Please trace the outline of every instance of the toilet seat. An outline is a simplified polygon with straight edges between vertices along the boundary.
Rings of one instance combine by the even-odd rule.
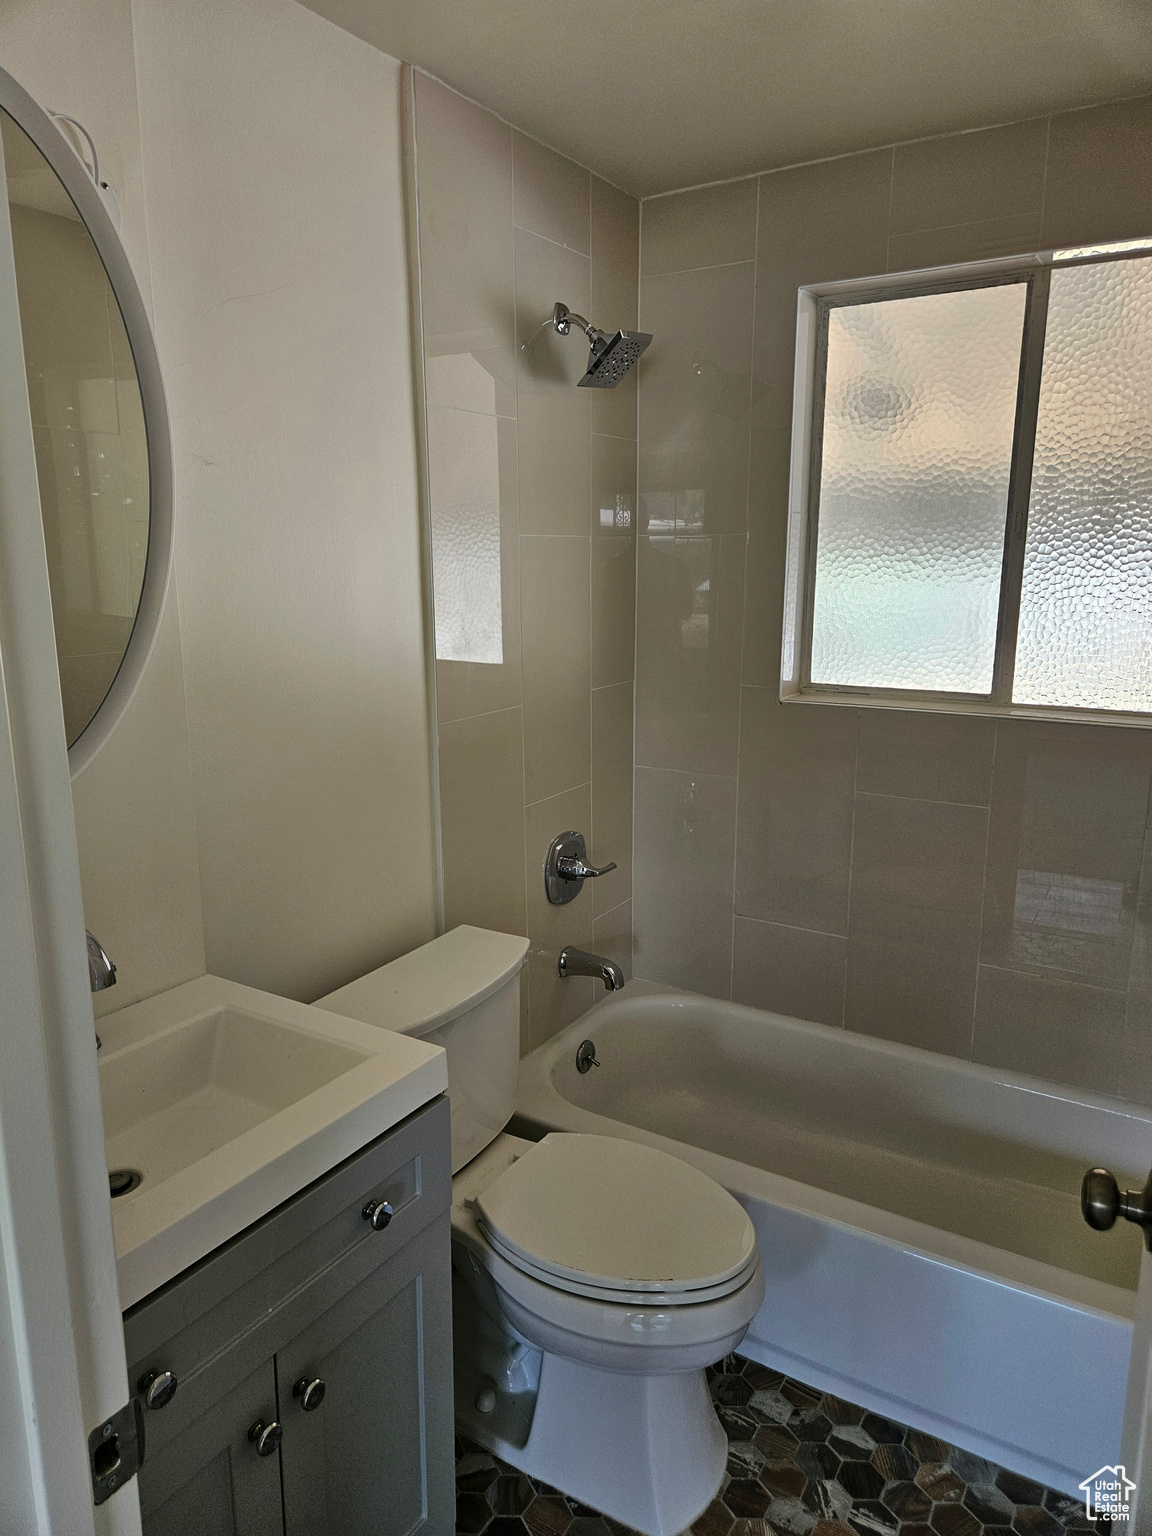
[[[755,1234],[747,1214],[728,1192],[690,1164],[644,1144],[612,1137],[554,1132],[530,1148],[475,1197],[474,1210],[481,1235],[504,1260],[539,1283],[593,1300],[672,1307],[708,1302],[732,1294],[747,1283],[757,1264]]]

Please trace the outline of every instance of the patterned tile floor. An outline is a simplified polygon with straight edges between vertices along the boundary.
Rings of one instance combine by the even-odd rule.
[[[1084,1505],[932,1437],[805,1386],[735,1355],[709,1374],[712,1394],[729,1439],[728,1469],[718,1497],[691,1527],[693,1536],[1060,1536],[1074,1532],[1108,1532],[1107,1521],[1087,1522]],[[464,1536],[629,1536],[627,1527],[511,1469],[465,1440],[457,1441],[457,1532]]]

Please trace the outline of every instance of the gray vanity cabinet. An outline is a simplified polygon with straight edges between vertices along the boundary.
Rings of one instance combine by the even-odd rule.
[[[124,1317],[130,1379],[146,1405],[150,1375],[171,1372],[178,1382],[164,1406],[145,1411],[145,1456],[139,1479],[144,1536],[447,1536],[454,1526],[449,1206],[451,1189],[448,1103],[442,1098],[418,1112],[131,1311]],[[374,1226],[365,1213],[382,1200],[392,1208],[391,1218]]]
[[[279,1460],[255,1455],[246,1433],[249,1426],[264,1416],[275,1402],[275,1375],[270,1360],[220,1400],[214,1409],[174,1436],[152,1459],[140,1487],[144,1531],[180,1536],[283,1536]]]

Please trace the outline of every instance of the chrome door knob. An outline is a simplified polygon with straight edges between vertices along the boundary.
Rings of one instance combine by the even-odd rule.
[[[1120,1190],[1116,1180],[1109,1170],[1102,1168],[1092,1168],[1083,1177],[1081,1191],[1081,1210],[1087,1225],[1100,1232],[1110,1229],[1119,1216],[1142,1227],[1146,1248],[1152,1253],[1152,1173],[1142,1189]]]
[[[275,1453],[281,1444],[283,1433],[282,1425],[276,1421],[266,1422],[261,1419],[251,1426],[248,1432],[248,1439],[254,1446],[258,1455],[267,1457]]]
[[[175,1396],[178,1384],[178,1377],[172,1371],[153,1369],[140,1378],[136,1387],[144,1400],[145,1406],[151,1410],[159,1410],[166,1406]]]
[[[362,1215],[363,1219],[369,1222],[373,1230],[378,1232],[384,1230],[390,1222],[394,1214],[393,1207],[386,1201],[371,1201],[363,1207]]]
[[[320,1406],[324,1398],[327,1386],[322,1378],[303,1378],[294,1385],[293,1395],[300,1403],[303,1412],[312,1412]]]
[[[1084,1218],[1088,1225],[1098,1231],[1108,1230],[1113,1226],[1120,1213],[1121,1204],[1119,1188],[1113,1175],[1107,1169],[1093,1168],[1084,1175],[1081,1192],[1081,1207]]]

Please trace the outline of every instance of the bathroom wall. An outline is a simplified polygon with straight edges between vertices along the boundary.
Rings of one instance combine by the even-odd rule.
[[[99,1001],[103,1012],[208,970],[308,1000],[435,933],[434,845],[421,612],[417,472],[403,221],[399,64],[287,0],[203,0],[189,8],[152,0],[11,0],[0,17],[0,61],[44,106],[75,115],[91,129],[124,212],[123,238],[152,309],[172,417],[177,489],[177,566],[156,648],[134,701],[110,741],[73,784],[86,917],[119,965],[119,986]]]
[[[1152,732],[777,702],[797,285],[1152,233],[1152,98],[864,153],[643,202],[641,325],[657,337],[641,365],[636,707],[634,969],[639,976],[1152,1103],[1152,840],[1147,835]]]
[[[629,962],[631,924],[631,790],[635,564],[636,398],[634,374],[614,391],[577,389],[588,355],[583,336],[538,331],[558,298],[607,329],[636,325],[638,202],[417,71],[413,78],[414,158],[427,442],[445,926],[467,922],[529,936],[532,948],[523,991],[522,1047],[537,1045],[593,1002],[593,982],[557,978],[557,952],[569,942]],[[584,831],[594,860],[620,866],[562,908],[548,905],[543,893],[542,862],[552,837],[568,829]]]

